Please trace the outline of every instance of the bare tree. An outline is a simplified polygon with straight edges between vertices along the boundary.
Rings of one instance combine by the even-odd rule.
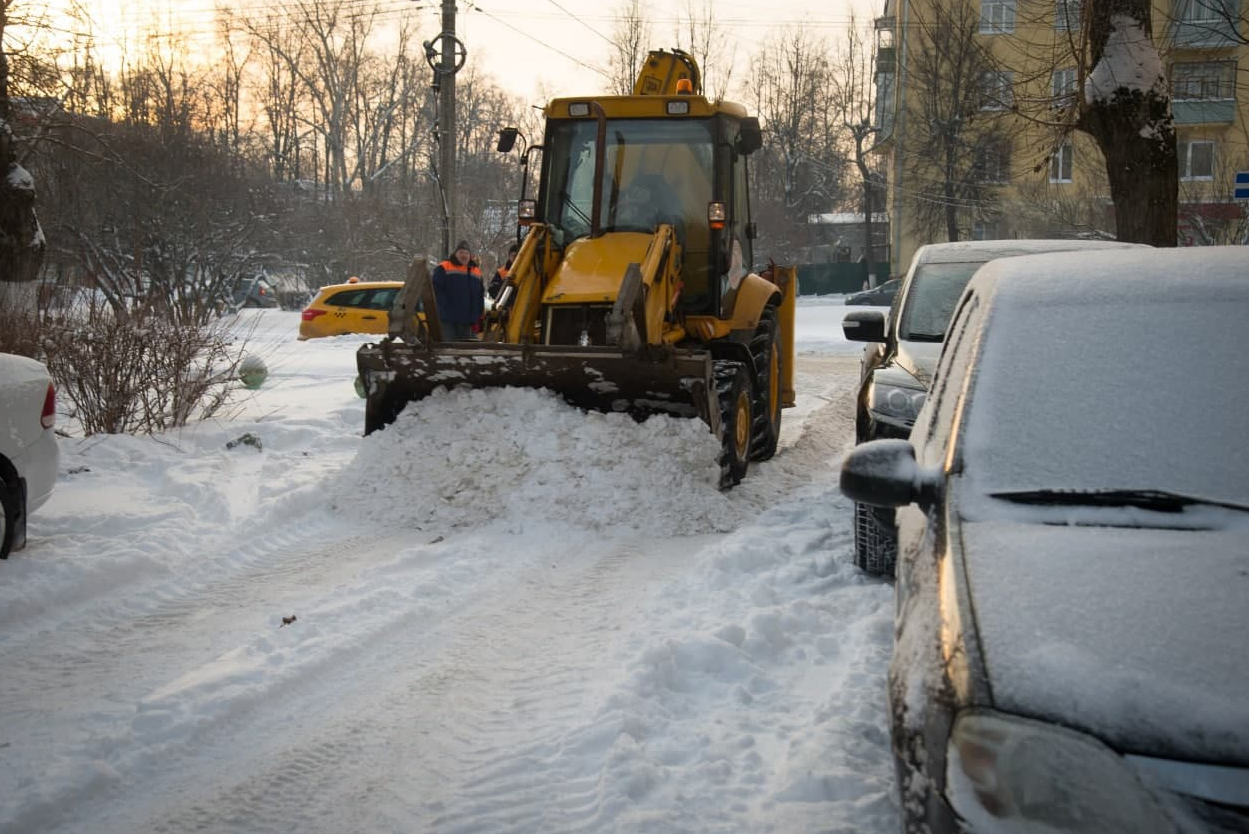
[[[303,45],[293,28],[277,24],[263,29],[252,26],[248,27],[259,57],[259,71],[251,93],[259,103],[267,129],[264,146],[271,173],[279,181],[300,178],[300,127],[299,110],[302,88],[299,73],[296,68],[304,64]]]
[[[28,283],[35,280],[43,260],[46,245],[35,207],[36,193],[34,180],[19,159],[17,138],[12,129],[14,110],[10,97],[10,54],[7,34],[16,0],[0,0],[0,171],[3,175],[0,179],[0,283]]]
[[[217,132],[220,144],[234,154],[242,153],[243,123],[243,108],[242,103],[243,81],[250,54],[241,35],[241,30],[227,9],[219,13],[217,24],[218,41],[222,46],[222,54],[211,84],[214,98],[220,112],[212,113],[213,107],[209,108],[209,129]]]
[[[809,214],[827,211],[844,200],[844,178],[848,167],[843,147],[841,114],[835,98],[837,88],[828,44],[808,31],[796,30],[780,34],[764,42],[751,64],[747,86],[751,90],[753,107],[764,125],[764,147],[752,157],[752,199],[762,235],[772,239],[772,250],[785,257],[795,256]]]
[[[612,92],[619,95],[631,94],[639,70],[650,49],[654,48],[651,29],[643,14],[642,0],[621,0],[615,11],[617,20],[612,39],[614,50],[609,58],[609,66]]]
[[[968,0],[955,0],[930,7],[930,16],[916,21],[913,36],[917,42],[907,58],[905,81],[912,104],[899,150],[906,155],[902,166],[910,173],[908,201],[912,203],[921,231],[933,240],[942,232],[948,241],[960,240],[973,222],[990,222],[997,217],[998,196],[996,186],[1009,181],[1011,172],[1011,134],[1009,122],[1008,90],[991,90],[986,80],[1003,77],[998,66],[979,41],[979,10]]]
[[[872,43],[865,38],[853,13],[849,21],[844,49],[836,56],[835,75],[838,82],[837,96],[843,129],[853,144],[852,159],[862,189],[861,208],[863,215],[864,236],[863,249],[868,271],[868,286],[876,286],[873,217],[881,201],[878,177],[869,164],[875,151],[878,129],[874,121],[876,108],[875,69],[875,56]]]
[[[708,98],[716,100],[723,99],[733,80],[733,71],[736,61],[736,51],[726,29],[718,22],[717,5],[710,0],[686,0],[684,12],[677,24],[676,45],[694,57],[701,69],[704,89]]]

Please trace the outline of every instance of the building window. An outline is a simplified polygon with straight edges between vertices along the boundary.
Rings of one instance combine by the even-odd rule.
[[[1060,31],[1079,31],[1081,27],[1082,0],[1056,0],[1055,8],[1054,29]]]
[[[1009,183],[1010,157],[1010,145],[1006,142],[991,142],[976,149],[973,170],[976,181],[983,183]]]
[[[998,111],[1010,109],[1014,105],[1013,92],[1013,72],[988,71],[981,74],[981,110],[991,110]]]
[[[1177,101],[1196,100],[1230,100],[1235,98],[1236,61],[1231,61],[1174,63],[1171,68],[1172,98]]]
[[[981,7],[979,31],[982,34],[997,34],[1014,32],[1015,26],[1016,0],[981,0]],[[1202,2],[1203,0],[1191,0],[1193,2]],[[1215,0],[1204,0],[1207,3]]]
[[[1178,160],[1181,180],[1213,180],[1214,170],[1214,142],[1207,140],[1181,141],[1177,143]]]
[[[1072,179],[1073,159],[1073,146],[1069,143],[1065,143],[1056,148],[1050,159],[1050,167],[1049,182],[1054,183],[1070,183]]]
[[[1051,82],[1051,107],[1057,109],[1071,107],[1076,103],[1077,81],[1077,72],[1075,68],[1065,68],[1053,71]]]
[[[1230,13],[1223,0],[1178,0],[1178,10],[1177,19],[1183,23],[1202,23],[1206,24],[1232,20]]]
[[[971,234],[972,240],[993,240],[1000,239],[998,228],[999,224],[995,221],[976,220],[973,224]]]

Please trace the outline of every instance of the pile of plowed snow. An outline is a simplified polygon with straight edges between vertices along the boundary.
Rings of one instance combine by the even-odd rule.
[[[520,531],[532,525],[564,523],[583,529],[609,530],[622,527],[665,536],[727,531],[735,527],[727,496],[717,489],[719,444],[702,421],[657,415],[639,423],[626,414],[585,412],[570,406],[551,391],[513,388],[487,389],[440,389],[421,401],[409,403],[394,424],[363,439],[359,454],[330,488],[332,504],[338,512],[377,521],[439,530],[492,523]]]

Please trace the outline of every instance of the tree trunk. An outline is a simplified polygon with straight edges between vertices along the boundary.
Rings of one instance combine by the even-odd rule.
[[[8,61],[5,53],[0,50],[0,282],[31,282],[37,278],[42,263],[45,247],[44,238],[34,208],[36,194],[33,181],[28,172],[18,164],[15,145],[10,127],[10,102],[8,94]],[[0,8],[0,37],[4,32],[6,20],[4,11]]]
[[[1169,115],[1164,120],[1140,119],[1141,111],[1167,113],[1169,101],[1149,94],[1142,95],[1138,92],[1131,97],[1140,100],[1133,104],[1124,103],[1122,95],[1113,102],[1092,106],[1081,119],[1081,128],[1095,138],[1104,156],[1115,214],[1117,240],[1162,247],[1177,246],[1178,174],[1175,134]],[[1155,124],[1153,136],[1142,137],[1142,129],[1148,134],[1150,124]]]
[[[1094,138],[1104,156],[1116,218],[1117,240],[1167,247],[1177,246],[1178,168],[1175,131],[1170,110],[1170,99],[1165,79],[1144,77],[1152,73],[1161,74],[1161,62],[1153,45],[1150,0],[1091,0],[1088,7],[1091,60],[1090,88],[1077,127]],[[1132,87],[1124,85],[1111,90],[1096,78],[1102,66],[1121,72],[1127,55],[1143,70]],[[1125,39],[1136,47],[1136,55],[1124,50]],[[1133,23],[1145,37],[1134,38]]]

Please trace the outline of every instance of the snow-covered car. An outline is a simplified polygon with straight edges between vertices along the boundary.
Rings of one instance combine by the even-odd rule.
[[[1118,249],[1135,245],[1111,241],[1024,239],[1020,240],[968,241],[924,245],[915,253],[889,315],[880,310],[857,310],[845,314],[842,331],[848,340],[867,343],[862,358],[856,417],[856,443],[885,437],[906,438],[923,403],[934,366],[956,301],[974,272],[992,259],[1058,251]],[[855,564],[863,571],[877,575],[892,576],[896,552],[896,535],[892,511],[856,503],[854,508]]]
[[[28,515],[46,502],[53,490],[59,459],[59,448],[54,431],[55,415],[55,388],[46,367],[36,360],[8,353],[0,353],[0,506],[0,558],[7,558],[10,552],[25,546]]]
[[[895,645],[888,684],[891,738],[907,832],[1249,832],[1249,696],[1249,450],[1243,426],[1249,405],[1249,354],[1241,343],[1249,300],[1249,246],[1075,253],[1002,259],[979,269],[957,304],[930,391],[909,439],[881,439],[854,447],[842,466],[841,490],[855,501],[898,509]]]

